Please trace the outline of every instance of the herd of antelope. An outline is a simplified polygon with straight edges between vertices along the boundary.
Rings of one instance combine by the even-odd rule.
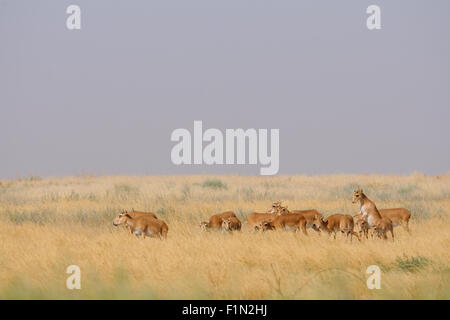
[[[369,238],[369,234],[386,240],[388,232],[394,241],[394,226],[402,225],[409,233],[409,220],[411,215],[409,210],[402,208],[384,209],[378,210],[375,204],[364,194],[362,189],[358,188],[353,193],[352,203],[360,202],[360,211],[357,215],[341,214],[334,214],[325,218],[316,209],[304,210],[289,210],[278,201],[273,203],[271,208],[262,213],[253,212],[247,216],[247,226],[249,231],[290,230],[301,231],[307,236],[307,228],[311,228],[318,233],[325,232],[329,235],[333,234],[335,240],[338,232],[343,233],[351,242],[354,235],[360,242],[361,237]],[[113,226],[124,224],[131,233],[137,236],[167,238],[168,225],[153,213],[149,212],[139,212],[134,210],[130,212],[124,211],[113,220]],[[200,222],[200,227],[203,231],[216,229],[225,232],[240,231],[242,226],[241,222],[233,212],[228,211],[211,216],[209,221]]]

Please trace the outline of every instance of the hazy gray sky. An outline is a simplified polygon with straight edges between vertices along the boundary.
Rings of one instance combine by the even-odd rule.
[[[419,171],[429,174],[446,173],[450,168],[450,1],[381,1],[215,0],[104,1],[34,1],[0,0],[0,177],[13,178],[31,174],[45,176],[80,174],[149,174],[226,173],[259,174],[259,166],[175,166],[170,159],[172,130],[185,127],[192,131],[194,120],[202,120],[204,128],[280,128],[280,174],[361,173],[407,173]],[[381,7],[382,30],[369,31],[366,26],[366,7],[374,3]],[[69,31],[66,27],[66,7],[74,3],[81,7],[81,31]]]

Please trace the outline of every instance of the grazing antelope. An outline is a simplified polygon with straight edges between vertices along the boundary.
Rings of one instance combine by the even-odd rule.
[[[278,215],[287,214],[300,214],[304,216],[307,222],[306,228],[311,228],[317,232],[320,233],[320,228],[316,227],[314,223],[316,216],[318,216],[322,217],[322,214],[318,212],[318,211],[314,209],[302,210],[297,210],[289,211],[287,206],[285,207],[280,207],[278,213],[277,212]]]
[[[308,210],[295,210],[291,211],[291,213],[296,214],[302,214],[305,218],[307,222],[306,228],[311,228],[320,234],[320,228],[317,227],[314,223],[316,217],[322,217],[323,215],[316,210],[314,209],[310,209]]]
[[[144,238],[147,236],[150,237],[155,237],[166,238],[168,231],[168,227],[166,223],[160,219],[156,219],[148,215],[144,215],[133,217],[127,213],[122,213],[114,219],[113,224],[115,226],[122,224],[126,224],[127,228],[128,226],[132,232],[136,237],[141,236]]]
[[[314,223],[314,216],[318,215],[322,216],[318,211],[313,209],[307,210],[297,210],[289,211],[288,207],[278,206],[276,212],[270,213],[271,215],[269,217],[269,213],[254,213],[250,214],[247,218],[247,222],[249,230],[257,230],[261,228],[262,222],[269,222],[273,220],[276,216],[288,214],[300,214],[304,216],[307,222],[306,228],[313,228],[316,232],[320,232],[319,228],[315,227],[313,221]],[[274,203],[274,205],[282,203],[279,201]]]
[[[392,222],[388,217],[382,217],[375,204],[364,194],[362,189],[358,188],[353,194],[352,203],[360,202],[360,210],[363,219],[367,221],[369,228],[371,228],[380,225],[378,229],[377,235],[381,238],[381,237],[386,240],[387,238],[386,232],[390,231],[393,241],[394,237]],[[383,230],[385,231],[383,234]]]
[[[222,228],[222,224],[224,219],[230,218],[232,217],[237,218],[235,214],[231,211],[227,211],[222,213],[216,214],[210,217],[209,221],[208,222],[204,221],[200,223],[200,227],[202,231],[204,231],[210,229],[215,229],[217,230]]]
[[[322,216],[316,216],[314,224],[322,230],[325,230],[330,236],[332,232],[336,240],[336,235],[338,231],[339,231],[345,234],[347,238],[350,234],[350,241],[352,241],[352,237],[355,235],[360,242],[360,237],[354,230],[354,223],[352,215],[337,214],[333,214],[324,220]]]
[[[132,209],[133,210],[129,212],[125,210],[120,213],[118,217],[118,218],[125,214],[127,214],[133,218],[135,218],[143,216],[147,216],[157,219],[157,216],[152,212],[147,212],[135,211],[133,207]],[[126,227],[132,234],[133,232],[130,226],[126,224],[125,225]]]
[[[231,217],[223,219],[222,226],[222,231],[228,232],[231,231],[240,231],[241,229],[241,221],[236,217]]]
[[[271,221],[277,217],[277,213],[259,213],[255,212],[250,214],[247,217],[247,226],[249,231],[256,231],[261,229],[261,223]]]
[[[392,223],[388,218],[384,217],[379,223],[374,226],[374,232],[379,238],[383,237],[383,239],[387,239],[386,233],[389,231],[391,232],[392,238],[393,240],[394,238],[393,231],[393,227]]]
[[[269,221],[273,220],[276,216],[277,215],[285,213],[287,210],[288,212],[287,207],[282,207],[281,205],[281,201],[279,200],[277,201],[272,203],[272,208],[268,209],[266,213],[262,213],[254,212],[248,215],[247,218],[247,227],[249,231],[256,231],[261,230],[261,223],[265,221]]]
[[[300,229],[307,236],[306,225],[307,223],[305,217],[301,214],[297,214],[291,213],[287,214],[277,215],[273,220],[269,221],[261,221],[260,226],[263,231],[270,230],[295,230],[297,233]]]

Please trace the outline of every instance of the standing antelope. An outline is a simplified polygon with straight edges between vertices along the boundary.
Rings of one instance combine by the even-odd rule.
[[[153,218],[152,216],[146,215],[137,216],[133,217],[127,213],[122,213],[114,219],[113,224],[115,226],[122,224],[126,225],[136,237],[141,236],[144,238],[147,236],[152,237],[166,238],[168,231],[168,227],[166,223],[162,220]]]
[[[149,212],[135,211],[133,207],[132,209],[129,213],[127,210],[123,210],[119,215],[118,218],[124,215],[128,214],[130,217],[135,218],[141,217],[144,216],[153,217],[151,218],[157,219],[157,217],[153,212]],[[133,233],[133,231],[130,225],[129,224],[125,224],[126,228],[131,232],[129,233]]]
[[[401,225],[408,232],[410,232],[409,227],[409,222],[411,215],[410,211],[404,208],[391,208],[389,209],[380,209],[379,211],[382,217],[386,217],[390,219],[391,220],[394,227],[397,226]]]
[[[386,240],[387,238],[387,231],[391,232],[392,240],[394,240],[394,237],[392,221],[387,217],[382,217],[375,204],[364,194],[362,189],[358,188],[353,194],[352,203],[360,202],[360,211],[362,214],[362,218],[366,220],[368,223],[369,228],[377,227],[377,235],[382,238]]]
[[[358,234],[359,232],[359,234],[361,238],[363,234],[367,240],[368,239],[369,229],[370,229],[368,223],[362,216],[362,214],[357,214],[353,216],[355,229]],[[372,232],[372,236],[373,238],[373,234]]]

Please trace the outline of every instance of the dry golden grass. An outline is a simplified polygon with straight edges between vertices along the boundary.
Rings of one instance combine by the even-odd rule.
[[[250,177],[239,176],[75,177],[44,179],[0,180],[0,299],[52,298],[85,299],[107,298],[194,299],[407,299],[450,299],[450,175],[435,177],[414,174],[410,176],[360,175]],[[352,190],[359,184],[365,192],[380,208],[405,207],[412,211],[411,235],[396,227],[396,241],[370,240],[350,243],[340,236],[335,240],[309,230],[309,237],[289,232],[248,233],[244,224],[242,233],[224,234],[219,232],[199,233],[198,222],[217,212],[232,210],[244,221],[246,215],[253,211],[263,211],[275,200],[281,200],[292,209],[314,208],[326,215],[334,213],[357,213],[359,206],[351,203]],[[170,226],[167,240],[137,239],[120,227],[112,227],[112,220],[122,208],[153,211]],[[66,267],[73,264],[80,266],[82,274],[81,290],[66,290]],[[382,269],[381,290],[368,290],[366,268],[374,263]]]

